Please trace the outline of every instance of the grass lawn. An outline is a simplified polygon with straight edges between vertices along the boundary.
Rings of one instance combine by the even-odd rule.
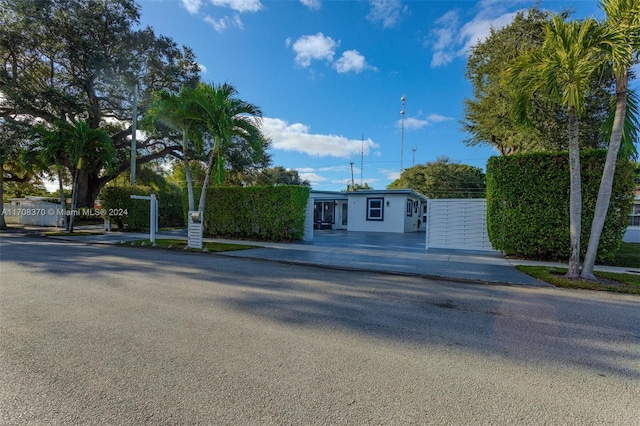
[[[567,269],[563,268],[540,266],[531,266],[517,265],[516,268],[522,272],[540,280],[553,285],[557,287],[606,291],[634,294],[640,294],[640,275],[634,274],[614,273],[608,272],[594,271],[598,281],[593,281],[571,280],[564,278]]]
[[[52,231],[48,232],[44,232],[43,235],[48,236],[82,236],[99,235],[103,235],[104,233],[103,232],[81,231],[68,232],[66,231]]]
[[[138,240],[119,243],[117,245],[127,246],[146,247],[156,249],[184,250],[188,241],[181,239],[156,239],[154,247],[149,240],[146,240]],[[250,245],[209,242],[203,242],[203,251],[206,248],[208,252],[218,252],[242,250],[258,248],[258,246]],[[201,252],[202,250],[198,249],[190,249],[187,251]]]

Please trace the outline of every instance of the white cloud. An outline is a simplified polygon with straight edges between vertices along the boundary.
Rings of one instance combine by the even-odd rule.
[[[375,69],[366,62],[365,57],[356,50],[349,50],[344,52],[338,60],[334,63],[334,67],[338,73],[343,73],[352,72],[359,73],[368,68]]]
[[[359,155],[363,149],[365,154],[368,154],[370,149],[378,148],[378,145],[371,140],[351,139],[341,136],[333,135],[313,134],[309,132],[309,127],[301,123],[296,123],[290,124],[283,120],[275,118],[263,118],[263,131],[272,141],[271,148],[278,150],[300,152],[315,157],[326,157],[349,158],[355,155]]]
[[[423,119],[414,117],[405,118],[404,122],[404,126],[406,130],[413,130],[420,129],[437,123],[454,120],[453,118],[444,116],[437,114],[431,114]],[[396,122],[397,127],[401,127],[402,123],[401,119]]]
[[[229,28],[236,28],[243,29],[244,26],[238,14],[232,17],[227,16],[217,19],[207,15],[204,19],[204,21],[212,25],[216,31],[221,32]]]
[[[378,169],[378,173],[384,176],[389,180],[392,181],[396,180],[400,178],[400,171],[398,170],[384,169]]]
[[[326,60],[330,62],[332,61],[335,54],[335,50],[340,43],[327,36],[320,32],[314,35],[306,35],[302,36],[295,41],[292,46],[293,49],[296,54],[295,60],[297,64],[303,67],[309,67],[311,63],[311,60]],[[286,43],[288,47],[291,43],[291,40],[287,39]]]
[[[452,10],[441,16],[435,23],[436,28],[431,31],[430,38],[425,44],[431,46],[433,51],[431,66],[437,67],[446,65],[457,58],[467,55],[471,48],[480,41],[484,41],[490,33],[491,28],[500,29],[512,22],[514,17],[519,12],[506,12],[505,7],[522,1],[519,0],[505,1],[485,0],[479,3],[481,10],[469,21],[461,25],[461,19],[458,11]]]
[[[324,177],[316,173],[312,172],[301,172],[298,168],[298,173],[299,177],[303,180],[306,180],[310,182],[312,186],[327,181],[327,178]]]
[[[236,11],[240,13],[249,12],[256,12],[262,10],[263,6],[260,0],[209,0],[212,5],[220,7],[224,7],[229,8]],[[191,1],[193,0],[186,0]]]
[[[381,22],[384,29],[393,27],[401,21],[404,15],[406,15],[409,11],[408,6],[402,4],[401,0],[370,0],[371,9],[366,18],[373,22]]]
[[[311,10],[320,10],[321,8],[321,0],[300,0],[300,4],[301,3],[305,6]]]
[[[181,3],[184,8],[191,14],[197,14],[200,9],[202,5],[202,0],[181,0]]]

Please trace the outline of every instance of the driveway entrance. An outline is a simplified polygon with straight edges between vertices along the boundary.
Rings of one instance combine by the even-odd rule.
[[[425,252],[425,232],[399,233],[375,232],[365,232],[338,230],[314,230],[313,240],[305,243],[317,246],[341,248],[360,249],[399,252]]]

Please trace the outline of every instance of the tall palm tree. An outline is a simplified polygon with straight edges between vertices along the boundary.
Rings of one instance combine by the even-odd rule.
[[[225,160],[225,153],[233,143],[239,139],[245,140],[258,155],[262,154],[264,137],[261,132],[260,128],[262,121],[262,111],[256,106],[237,97],[238,93],[234,86],[224,82],[224,84],[201,84],[197,87],[193,100],[201,110],[200,118],[207,127],[207,132],[212,143],[208,148],[207,170],[198,206],[200,212],[204,211],[204,204],[206,196],[206,191],[212,172],[217,185],[224,181]]]
[[[579,135],[579,118],[583,110],[591,76],[598,68],[600,54],[596,41],[597,23],[593,20],[565,22],[563,16],[555,15],[545,26],[545,39],[541,48],[524,55],[507,73],[513,85],[521,89],[514,108],[520,122],[527,123],[532,100],[538,92],[566,108],[568,115],[569,157],[570,173],[570,251],[569,268],[566,276],[573,279],[578,278],[580,273],[580,242],[582,202],[580,176]]]
[[[610,202],[614,175],[619,152],[625,133],[625,123],[628,131],[637,131],[632,124],[637,122],[636,117],[628,117],[628,83],[630,67],[637,61],[640,50],[640,0],[602,0],[599,5],[606,14],[601,37],[600,46],[609,65],[613,68],[616,86],[616,104],[607,155],[597,198],[588,246],[581,275],[582,279],[596,280],[593,271],[600,239]]]
[[[195,89],[189,87],[183,86],[179,93],[175,94],[168,91],[155,92],[152,104],[145,118],[147,127],[152,128],[156,126],[157,122],[161,122],[170,128],[181,131],[182,141],[182,151],[185,170],[188,198],[188,204],[190,212],[194,210],[193,182],[189,164],[190,158],[189,153],[194,147],[190,140],[194,142],[196,146],[200,146],[202,138],[200,128],[201,124],[200,111],[197,110],[193,100],[195,93]]]

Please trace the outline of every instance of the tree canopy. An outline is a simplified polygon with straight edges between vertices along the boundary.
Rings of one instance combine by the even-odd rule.
[[[134,92],[137,85],[139,91],[138,112],[144,114],[150,101],[151,93],[163,89],[178,90],[182,85],[193,86],[199,81],[199,68],[192,51],[187,47],[180,47],[169,38],[155,35],[151,28],[139,28],[139,6],[131,0],[0,0],[0,118],[5,122],[37,123],[51,127],[55,121],[84,121],[92,129],[102,128],[108,133],[116,152],[117,165],[107,172],[102,163],[91,165],[85,164],[78,173],[78,207],[91,205],[101,187],[130,167],[130,140]],[[138,164],[170,154],[180,155],[181,147],[173,138],[148,138],[137,143]]]
[[[530,125],[524,128],[514,116],[512,106],[519,96],[519,88],[503,77],[505,70],[511,67],[520,57],[528,52],[540,49],[545,39],[545,26],[551,18],[548,14],[536,8],[518,13],[511,24],[499,30],[493,29],[487,38],[473,47],[468,58],[466,75],[473,87],[473,99],[465,99],[465,119],[462,124],[463,128],[469,135],[465,142],[470,146],[483,145],[493,146],[503,155],[522,152],[567,150],[568,146],[567,126],[569,118],[565,109],[547,95],[539,93],[531,101],[529,115]],[[611,73],[604,72],[591,75],[584,97],[583,124],[579,131],[581,148],[594,148],[604,146],[605,141],[600,129],[607,116],[613,77]],[[566,12],[562,17],[568,17]]]
[[[420,164],[407,169],[402,172],[401,177],[390,184],[387,189],[412,189],[430,198],[482,198],[485,194],[485,175],[480,168],[453,162],[447,157],[439,157],[436,161]]]

